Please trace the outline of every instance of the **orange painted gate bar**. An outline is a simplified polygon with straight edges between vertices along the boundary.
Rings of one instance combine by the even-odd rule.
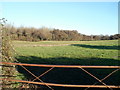
[[[19,63],[14,63],[4,62],[0,62],[1,65],[19,65],[23,68],[29,73],[33,76],[35,77],[35,79],[31,81],[18,80],[14,80],[2,78],[0,78],[0,80],[5,80],[17,82],[27,83],[34,84],[44,85],[48,87],[49,89],[54,90],[51,86],[67,87],[86,87],[87,89],[90,88],[109,88],[111,90],[114,88],[120,88],[120,86],[111,85],[107,85],[102,81],[109,77],[114,73],[120,70],[120,66],[87,66],[73,65],[52,65],[38,64],[33,64]],[[99,82],[103,84],[104,85],[97,85],[96,86],[97,82],[92,85],[77,85],[63,84],[48,83],[43,82],[40,78],[42,76],[46,74],[55,68],[79,68],[88,74],[92,77],[94,78]],[[100,79],[93,75],[91,73],[84,69],[85,68],[94,68],[92,69],[96,68],[111,69],[116,69],[112,71],[112,72],[102,79]],[[25,66],[30,66],[45,67],[50,67],[50,69],[46,71],[42,74],[39,76],[38,77],[34,75],[34,74],[24,67]],[[40,82],[33,82],[38,79]]]

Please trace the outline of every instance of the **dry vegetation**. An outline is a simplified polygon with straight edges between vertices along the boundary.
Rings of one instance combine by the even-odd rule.
[[[77,32],[77,30],[66,30],[52,29],[44,27],[45,28],[38,28],[40,29],[33,28],[21,27],[17,28],[13,26],[8,25],[7,27],[9,31],[9,32],[12,36],[12,39],[15,40],[30,41],[84,41],[99,40],[111,40],[118,39],[120,38],[120,34],[110,35],[111,36],[105,35],[88,35],[82,34]]]

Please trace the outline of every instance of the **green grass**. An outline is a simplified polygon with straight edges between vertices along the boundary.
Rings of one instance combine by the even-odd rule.
[[[36,57],[36,58],[33,58],[34,60],[32,60],[34,64],[35,61],[36,63],[35,59],[37,58],[37,61],[39,64],[40,62],[42,63],[59,64],[81,64],[81,60],[86,64],[87,64],[86,62],[90,62],[88,64],[92,64],[92,60],[93,62],[96,58],[96,63],[98,58],[98,63],[101,58],[101,60],[105,59],[107,60],[111,59],[115,61],[115,62],[118,61],[118,41],[116,40],[109,40],[107,41],[50,41],[34,42],[18,41],[14,41],[15,48],[17,52],[18,53],[22,56],[24,56],[25,60],[21,60],[21,61],[26,62],[31,62],[28,57]],[[42,45],[40,44],[44,45],[48,45],[65,44],[72,44],[68,46],[38,46],[34,47],[34,45]],[[113,63],[113,65],[117,64],[118,63]],[[111,62],[108,62],[108,66],[109,64]],[[61,58],[59,61],[58,58]],[[105,63],[103,62],[103,64],[107,64]],[[27,58],[27,59],[25,58],[26,56]],[[94,61],[93,64],[95,64]],[[72,60],[69,59],[71,58]],[[84,60],[86,61],[85,63]],[[44,62],[43,60],[44,58]],[[97,62],[96,64],[98,64]],[[70,60],[67,60],[68,59]]]
[[[120,61],[118,58],[118,40],[106,40],[104,41],[49,41],[35,42],[17,41],[13,41],[13,43],[17,52],[19,55],[15,57],[21,62],[24,63],[28,63],[47,64],[56,64],[75,65],[116,65],[120,65]],[[56,83],[75,84],[92,84],[96,82],[96,80],[95,79],[91,77],[80,69],[71,69],[59,68],[55,68],[47,74],[40,78],[45,82]],[[103,78],[111,72],[112,72],[113,69],[86,69],[94,75],[101,79]],[[104,81],[105,83],[110,84],[118,85],[120,83],[118,79],[120,74],[119,72],[116,73],[111,76],[111,77]],[[48,68],[34,67],[25,67],[28,69],[37,76],[38,76],[47,70],[48,70]],[[18,66],[18,70],[21,74],[22,72],[29,80],[29,78],[33,79],[33,77],[23,69],[19,67]],[[71,44],[67,46],[38,46],[41,45],[58,45],[61,44]]]

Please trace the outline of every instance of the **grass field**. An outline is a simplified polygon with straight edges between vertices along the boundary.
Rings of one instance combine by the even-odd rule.
[[[21,62],[24,63],[28,63],[47,64],[59,64],[64,65],[62,64],[71,65],[119,65],[120,61],[118,58],[118,40],[107,40],[103,41],[47,41],[35,42],[17,41],[13,41],[13,43],[18,54],[20,54],[15,57]],[[45,76],[41,77],[42,80],[46,82],[72,84],[95,84],[93,83],[97,81],[92,77],[91,77],[84,72],[80,69],[71,69],[59,68],[55,68]],[[103,78],[111,72],[114,70],[112,69],[87,69],[88,71],[97,77],[101,79]],[[118,79],[120,74],[119,72],[116,73],[111,76],[111,77],[104,81],[105,83],[110,84],[114,84],[118,85],[120,82]],[[38,76],[48,69],[49,68],[31,67],[25,67],[28,69],[37,76]],[[30,80],[34,78],[33,77],[23,69],[19,67],[18,66],[18,70],[19,72],[24,74],[28,80],[30,77]]]
[[[54,64],[77,64],[82,65],[80,64],[96,65],[96,64],[103,65],[117,65],[118,59],[118,42],[117,40],[113,40],[111,41],[50,41],[34,42],[18,41],[14,41],[15,48],[20,55],[22,55],[18,57],[21,57],[21,62],[41,63]],[[60,45],[61,46],[56,46],[56,45]],[[43,46],[38,46],[41,45]],[[51,46],[48,46],[49,45]],[[34,60],[31,60],[32,59]]]

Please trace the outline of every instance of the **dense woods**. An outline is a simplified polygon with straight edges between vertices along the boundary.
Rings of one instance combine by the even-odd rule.
[[[33,27],[30,28],[26,27],[18,27],[18,28],[8,25],[7,27],[9,31],[10,35],[11,35],[13,40],[17,40],[30,41],[46,41],[44,40],[53,41],[83,41],[98,40],[111,40],[118,39],[120,38],[120,34],[110,35],[111,36],[105,35],[87,35],[79,33],[78,32],[77,30],[66,30],[52,29],[44,27],[38,29]]]

